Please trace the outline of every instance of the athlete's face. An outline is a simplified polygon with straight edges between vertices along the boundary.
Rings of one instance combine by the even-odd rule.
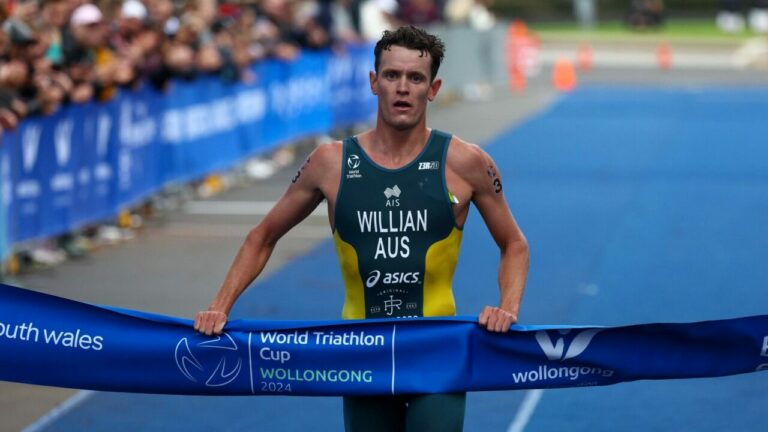
[[[398,46],[392,46],[387,50],[382,50],[378,73],[370,72],[370,83],[372,92],[378,96],[378,110],[379,120],[398,130],[407,130],[425,122],[425,115],[427,104],[435,98],[441,85],[441,79],[431,80],[431,56],[418,50],[413,50]]]

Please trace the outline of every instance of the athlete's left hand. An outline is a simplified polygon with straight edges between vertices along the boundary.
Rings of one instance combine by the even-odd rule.
[[[511,325],[517,322],[517,316],[505,310],[498,307],[486,306],[479,315],[478,323],[489,331],[504,333],[510,330]]]

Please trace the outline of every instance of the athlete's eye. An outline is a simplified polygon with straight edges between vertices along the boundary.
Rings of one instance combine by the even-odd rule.
[[[383,74],[384,78],[387,79],[391,80],[393,79],[397,79],[398,74],[394,71],[385,71]]]
[[[410,80],[415,83],[419,83],[423,82],[425,78],[423,75],[419,74],[413,74],[410,76]]]

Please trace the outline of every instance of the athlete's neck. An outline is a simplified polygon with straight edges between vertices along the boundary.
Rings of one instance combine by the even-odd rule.
[[[405,130],[400,130],[378,126],[359,137],[359,141],[370,157],[372,157],[379,164],[388,168],[398,168],[412,161],[422,150],[426,144],[431,131],[424,126],[417,127]]]

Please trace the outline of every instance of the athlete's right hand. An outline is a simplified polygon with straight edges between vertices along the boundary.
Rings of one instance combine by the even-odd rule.
[[[227,321],[227,314],[219,311],[201,311],[197,313],[194,325],[194,329],[199,332],[208,335],[221,334]]]

